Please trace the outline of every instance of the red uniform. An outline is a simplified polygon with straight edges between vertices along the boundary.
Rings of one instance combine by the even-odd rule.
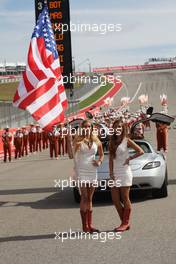
[[[58,158],[58,142],[59,132],[55,129],[51,132],[49,132],[48,137],[49,137],[50,149],[50,158],[53,158],[53,153],[55,156],[55,158]]]
[[[42,135],[43,149],[47,149],[48,147],[48,132],[43,130]]]
[[[68,130],[66,125],[65,129],[66,133],[65,134],[65,144],[64,149],[65,147],[65,153],[68,154]]]
[[[14,140],[15,152],[15,159],[20,158],[21,158],[22,154],[23,140],[23,132],[22,134],[21,130],[17,130],[14,136]]]
[[[36,151],[36,128],[32,125],[29,132],[29,143],[30,153],[32,153]]]
[[[59,133],[60,134],[58,140],[58,153],[61,157],[62,154],[64,157],[66,150],[66,129],[65,127],[61,125]]]
[[[61,136],[59,136],[58,141],[58,153],[60,156],[63,155],[64,157],[65,151],[65,138]],[[61,153],[62,151],[62,154]]]
[[[22,152],[22,156],[24,156],[24,153],[27,157],[28,153],[28,145],[29,137],[29,133],[26,128],[23,128],[22,132],[23,134],[23,141]]]
[[[158,123],[156,124],[157,132],[157,149],[159,152],[162,148],[165,151],[167,151],[168,141],[168,126],[166,124]]]
[[[7,160],[7,153],[9,156],[9,162],[11,162],[11,149],[12,135],[7,128],[2,135],[3,148],[4,152],[4,162],[8,161]]]
[[[42,128],[41,128],[38,126],[37,125],[36,132],[36,151],[40,150],[39,151],[41,152],[42,148]]]

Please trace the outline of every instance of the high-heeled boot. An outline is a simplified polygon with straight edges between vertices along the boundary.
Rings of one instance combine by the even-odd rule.
[[[131,209],[124,209],[123,211],[123,215],[122,222],[120,226],[115,228],[114,231],[117,232],[123,232],[130,229],[130,225],[129,223],[131,211]]]

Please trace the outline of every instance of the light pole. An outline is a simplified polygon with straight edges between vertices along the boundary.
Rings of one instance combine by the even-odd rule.
[[[80,68],[79,67],[85,63],[87,62],[89,66],[89,70],[91,71],[91,64],[89,58],[88,58],[84,60],[80,63],[79,63],[77,67],[78,67],[78,71],[80,71]]]
[[[88,60],[89,72],[90,74],[91,72],[91,63],[89,58]]]
[[[76,70],[75,58],[73,56],[72,58],[72,64],[73,72],[73,76],[75,74]]]

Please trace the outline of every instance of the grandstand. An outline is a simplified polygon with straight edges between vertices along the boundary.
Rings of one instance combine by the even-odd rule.
[[[26,66],[26,64],[22,62],[12,63],[14,62],[3,62],[5,63],[0,63],[0,76],[2,76],[6,77],[10,75],[21,75],[24,70],[25,70]]]
[[[93,68],[93,72],[96,73],[111,74],[115,73],[128,72],[133,71],[131,72],[140,71],[160,70],[171,69],[175,69],[176,67],[176,62],[166,62],[164,63],[160,63],[150,64],[148,63],[143,65],[139,65],[123,66],[106,67],[100,68]]]

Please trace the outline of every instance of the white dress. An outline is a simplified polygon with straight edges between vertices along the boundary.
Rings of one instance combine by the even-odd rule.
[[[128,139],[125,137],[122,141],[120,145],[118,147],[116,151],[116,157],[114,160],[113,166],[114,168],[114,176],[115,180],[118,180],[118,182],[121,186],[122,187],[132,186],[132,181],[133,177],[131,169],[132,168],[128,165],[123,165],[128,157],[129,157],[129,154],[127,145]]]
[[[97,167],[95,167],[92,163],[93,160],[95,160],[95,156],[97,152],[98,148],[97,144],[94,141],[91,148],[89,148],[87,144],[83,142],[82,142],[79,148],[74,156],[75,170],[75,176],[76,180],[81,181],[86,181],[89,183],[94,183],[97,179]]]

